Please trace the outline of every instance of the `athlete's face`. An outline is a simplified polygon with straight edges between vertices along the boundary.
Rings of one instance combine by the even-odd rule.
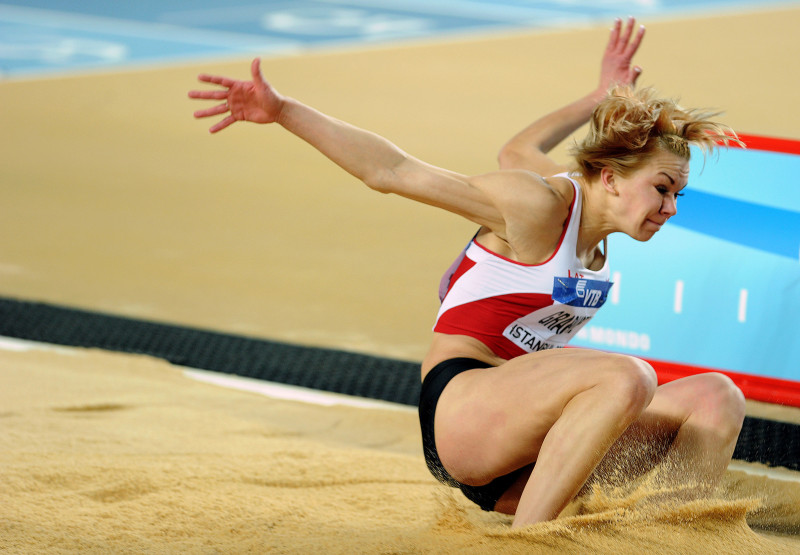
[[[673,216],[677,213],[677,200],[688,181],[689,169],[689,160],[666,151],[659,150],[648,163],[627,177],[612,176],[613,184],[617,197],[617,205],[620,229],[638,241],[647,241]]]

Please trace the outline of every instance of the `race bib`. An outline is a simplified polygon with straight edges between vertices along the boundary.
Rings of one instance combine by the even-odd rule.
[[[611,282],[581,278],[555,277],[552,296],[554,304],[535,311],[516,320],[505,329],[503,335],[513,343],[528,353],[566,346],[568,342],[605,302],[612,284]]]

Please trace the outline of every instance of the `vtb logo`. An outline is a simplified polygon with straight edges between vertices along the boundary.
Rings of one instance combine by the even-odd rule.
[[[552,299],[556,301],[570,306],[592,308],[598,308],[604,304],[611,286],[613,285],[611,282],[581,278],[573,278],[555,277]]]
[[[603,291],[599,289],[587,289],[587,279],[581,279],[576,286],[576,293],[578,298],[583,299],[583,306],[593,307],[597,306],[603,296]]]

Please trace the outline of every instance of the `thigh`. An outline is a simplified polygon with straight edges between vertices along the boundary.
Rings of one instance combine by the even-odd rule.
[[[535,462],[545,436],[559,418],[567,404],[577,395],[603,382],[625,374],[640,374],[639,380],[655,382],[655,376],[648,364],[631,357],[583,349],[570,348],[545,351],[522,356],[495,368],[471,370],[456,376],[444,390],[437,406],[435,421],[436,445],[445,468],[459,481],[475,484],[484,483]]]
[[[679,379],[659,386],[656,391],[650,404],[613,446],[597,469],[591,483],[601,482],[617,485],[648,472],[661,462],[672,446],[680,430],[691,418],[694,425],[710,429],[728,426],[735,428],[737,433],[743,414],[743,397],[729,378],[717,373],[705,373]]]
[[[737,386],[726,376],[720,373],[710,372],[690,376],[678,379],[659,386],[653,399],[646,412],[651,418],[661,421],[683,423],[691,416],[710,416],[723,413],[732,405],[737,407],[743,404],[743,397]]]

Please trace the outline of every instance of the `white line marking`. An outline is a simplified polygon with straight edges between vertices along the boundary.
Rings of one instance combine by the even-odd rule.
[[[557,7],[555,9],[545,3],[515,6],[498,4],[491,2],[465,2],[461,0],[440,0],[433,2],[426,0],[348,0],[344,3],[340,0],[317,0],[317,2],[337,6],[344,4],[348,6],[358,6],[366,8],[401,11],[416,14],[425,14],[436,17],[459,17],[479,19],[486,21],[495,21],[503,23],[535,24],[542,25],[575,24],[588,23],[597,19],[596,14],[584,15],[580,11]]]
[[[332,406],[341,405],[360,408],[372,409],[395,410],[416,412],[417,408],[401,404],[369,399],[293,386],[233,375],[209,371],[190,369],[185,369],[183,373],[188,377],[203,382],[228,388],[260,394],[271,398],[303,402],[325,406]]]
[[[619,304],[620,286],[621,276],[620,272],[613,272],[611,281],[615,284],[614,285],[611,290],[611,300],[612,304]]]
[[[236,390],[254,392],[271,398],[304,402],[325,406],[347,406],[370,409],[394,410],[416,412],[416,408],[408,405],[321,391],[217,372],[193,369],[183,367],[183,374],[191,379]],[[59,346],[51,344],[0,336],[0,350],[17,352],[40,351],[49,351],[72,356],[84,350],[80,348]]]
[[[682,309],[684,286],[684,282],[681,280],[677,280],[675,284],[674,301],[674,313],[678,314],[682,313]]]
[[[792,482],[800,482],[800,472],[796,472],[782,467],[769,467],[755,463],[748,463],[744,461],[733,460],[728,466],[729,470],[741,471],[751,475],[768,477],[767,478],[771,479]]]
[[[748,295],[748,289],[741,289],[739,296],[738,317],[738,321],[742,323],[746,322],[746,318]]]
[[[14,7],[0,4],[0,20],[5,22],[67,30],[119,35],[127,37],[173,42],[192,43],[221,47],[228,51],[240,48],[248,48],[281,49],[297,51],[301,45],[298,41],[247,33],[239,33],[213,30],[193,29],[165,23],[142,22],[111,17],[83,14],[47,9]]]
[[[72,355],[77,351],[73,348],[58,346],[52,344],[1,336],[0,337],[0,350],[23,352],[38,350],[43,351],[51,351],[58,352],[63,354]]]

